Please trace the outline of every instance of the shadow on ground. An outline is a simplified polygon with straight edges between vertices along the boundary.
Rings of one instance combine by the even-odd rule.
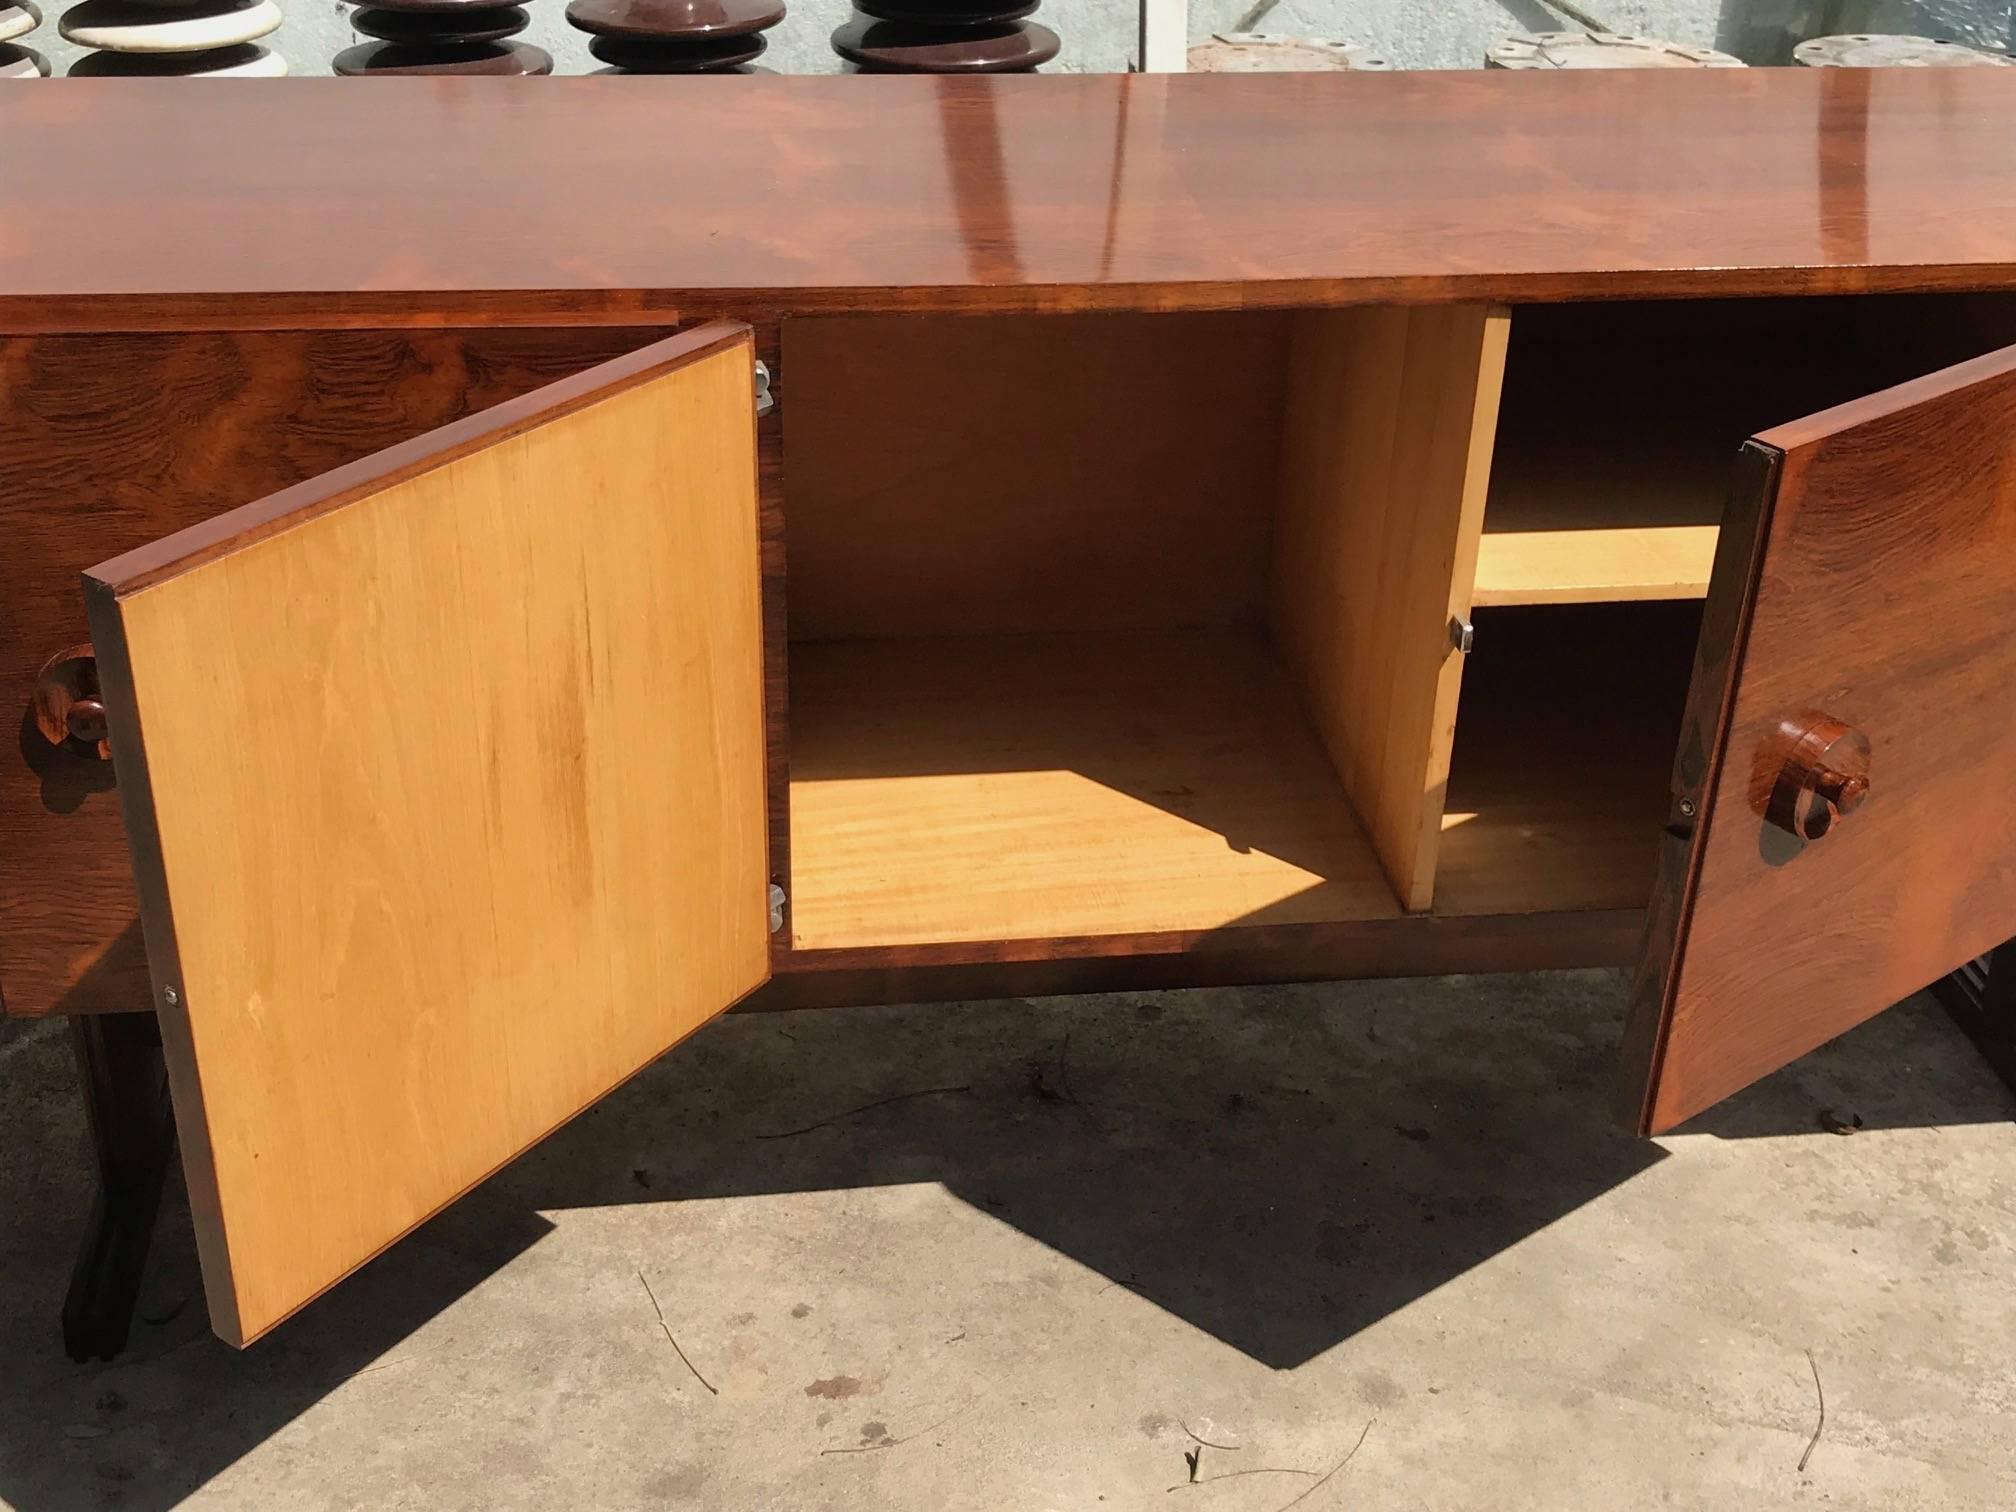
[[[713,1025],[248,1352],[237,1356],[209,1336],[182,1197],[171,1191],[130,1355],[112,1368],[69,1365],[56,1341],[56,1311],[86,1202],[81,1129],[64,1036],[41,1029],[0,1041],[7,1127],[0,1153],[0,1335],[10,1367],[0,1390],[0,1500],[19,1505],[170,1507],[534,1244],[571,1208],[653,1203],[673,1229],[687,1200],[931,1181],[1264,1364],[1291,1369],[1670,1156],[1617,1130],[1608,1115],[1625,984],[1615,973],[1583,972],[1180,992],[734,1016]],[[1688,1132],[1745,1137],[2006,1119],[2013,1100],[1922,998],[1884,1016],[1695,1122]],[[113,1372],[128,1391],[173,1354],[175,1442],[108,1438],[102,1423],[121,1410],[120,1391],[94,1395],[92,1381]]]

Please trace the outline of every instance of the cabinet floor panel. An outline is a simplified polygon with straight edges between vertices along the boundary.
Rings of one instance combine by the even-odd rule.
[[[1650,898],[1660,832],[1665,823],[1671,774],[1700,618],[1698,603],[1677,602],[1508,610],[1478,616],[1476,646],[1466,667],[1442,826],[1434,912],[1441,916],[1643,908]]]
[[[791,936],[796,950],[1211,930],[1234,926],[1399,918],[1399,908],[1356,817],[1269,649],[1254,632],[1229,631],[800,643],[791,646]]]

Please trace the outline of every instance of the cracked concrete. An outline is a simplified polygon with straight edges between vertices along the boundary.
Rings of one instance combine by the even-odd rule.
[[[1906,1004],[1666,1139],[1640,1144],[1609,1126],[1606,1097],[1624,986],[1615,974],[1587,972],[734,1016],[710,1028],[245,1355],[209,1338],[180,1194],[171,1194],[132,1349],[117,1363],[78,1368],[61,1357],[53,1325],[85,1199],[82,1132],[65,1038],[45,1027],[0,1037],[0,1504],[21,1508],[600,1508],[1175,1509],[1190,1512],[1413,1508],[2005,1509],[2016,1504],[2016,1102],[1928,1002]],[[1827,1426],[1800,1474],[1817,1416],[1809,1349],[1827,1390]]]

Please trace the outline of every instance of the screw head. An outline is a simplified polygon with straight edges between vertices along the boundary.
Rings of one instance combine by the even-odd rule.
[[[1683,817],[1691,818],[1695,816],[1697,809],[1695,802],[1688,798],[1682,798],[1679,804],[1679,811]]]
[[[172,986],[164,989],[163,996],[165,1001],[168,1005],[173,1006],[179,1003],[179,995],[176,989]]]

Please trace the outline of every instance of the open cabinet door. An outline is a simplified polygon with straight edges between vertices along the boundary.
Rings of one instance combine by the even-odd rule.
[[[1626,1047],[1640,1129],[1660,1133],[2016,935],[2016,792],[2001,781],[2016,765],[2016,347],[1770,431],[1745,444],[1718,551],[1676,770],[1670,822]]]
[[[213,1324],[228,1343],[248,1343],[629,1076],[767,977],[765,786],[752,348],[747,327],[716,324],[660,342],[92,569],[85,587]]]

